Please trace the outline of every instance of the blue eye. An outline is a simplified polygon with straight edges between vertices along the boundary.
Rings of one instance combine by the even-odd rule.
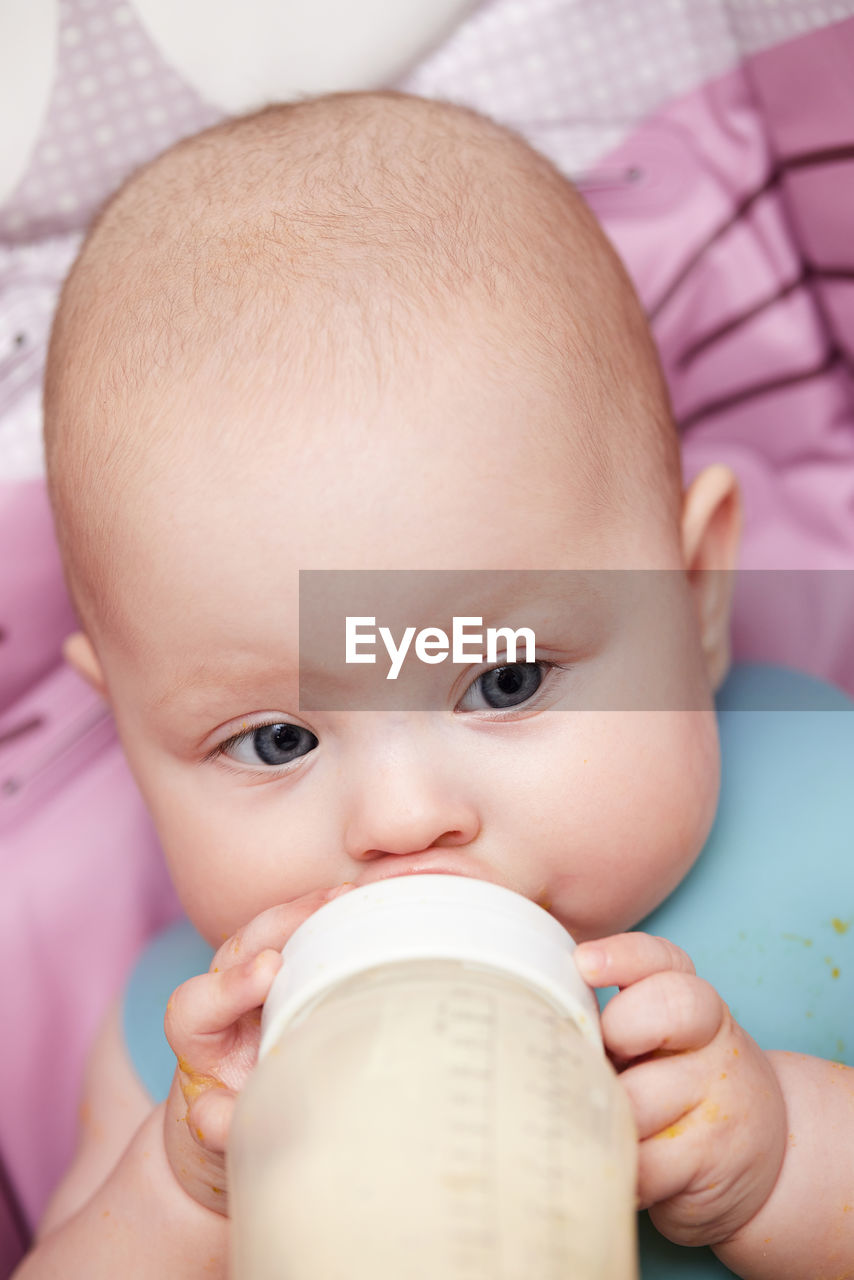
[[[514,663],[496,667],[484,673],[472,682],[457,707],[468,710],[487,709],[501,710],[519,706],[530,700],[538,691],[545,677],[544,671],[558,665],[542,660],[532,663]],[[471,704],[469,700],[477,690],[485,701],[480,706]]]
[[[314,734],[301,726],[289,723],[275,723],[255,726],[225,741],[216,748],[213,754],[220,754],[245,765],[264,765],[270,767],[279,767],[290,763],[314,749],[318,744],[318,739]]]

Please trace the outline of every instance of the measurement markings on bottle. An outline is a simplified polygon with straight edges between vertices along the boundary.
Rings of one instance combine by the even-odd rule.
[[[458,1036],[454,1037],[449,1037],[450,1042],[457,1047],[467,1049],[476,1049],[487,1052],[491,1051],[491,1039],[481,1038],[473,1038],[469,1036]]]
[[[542,1048],[529,1042],[524,1049],[527,1056],[536,1058],[553,1065],[555,1059],[555,1054],[553,1046]]]
[[[514,1243],[512,1256],[508,1255],[505,1266],[506,1280],[523,1280],[527,1258],[537,1258],[537,1280],[565,1280],[574,1274],[567,1264],[572,1232],[580,1230],[584,1225],[567,1207],[573,1197],[567,1166],[567,1114],[573,1091],[562,1081],[563,1045],[556,1015],[548,1009],[532,1009],[527,1005],[513,1012],[514,1023],[522,1012],[518,1035],[508,1047],[507,1070],[511,1070],[526,1100],[505,1134],[513,1152],[512,1163],[504,1159],[505,1195],[510,1197],[521,1218],[524,1240]]]
[[[541,1097],[563,1102],[571,1100],[574,1096],[574,1091],[569,1084],[559,1079],[555,1079],[545,1083],[538,1080],[526,1082],[523,1086],[524,1091]]]
[[[454,1132],[458,1134],[470,1134],[478,1136],[486,1137],[491,1134],[491,1125],[485,1121],[479,1122],[468,1118],[463,1120],[456,1120],[454,1124]]]
[[[496,1019],[493,994],[456,987],[443,1002],[440,1015],[444,1028],[442,1060],[444,1111],[444,1140],[438,1178],[444,1194],[445,1248],[449,1266],[448,1280],[495,1280],[499,1270],[500,1242],[495,1228],[500,1219],[497,1211],[494,1098],[494,1076]]]
[[[457,1022],[462,1026],[469,1028],[491,1028],[494,1024],[494,1015],[487,1009],[477,1009],[471,1006],[456,1006],[450,1003],[444,1011],[447,1017]]]

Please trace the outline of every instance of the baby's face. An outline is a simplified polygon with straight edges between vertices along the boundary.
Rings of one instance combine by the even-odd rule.
[[[715,812],[719,779],[716,725],[690,588],[681,573],[669,573],[667,613],[602,589],[607,569],[681,569],[681,545],[641,496],[634,506],[609,501],[607,476],[596,501],[572,440],[573,395],[550,389],[533,361],[460,348],[461,338],[375,394],[332,398],[321,384],[288,401],[262,380],[241,390],[204,379],[159,409],[175,442],[135,473],[113,548],[126,568],[118,602],[126,623],[97,646],[125,750],[157,826],[177,890],[195,926],[214,946],[263,909],[344,882],[364,884],[388,874],[435,868],[495,881],[547,907],[579,941],[632,926],[675,887],[701,850]],[[299,711],[298,574],[300,569],[430,569],[515,570],[490,584],[490,598],[453,599],[453,611],[535,628],[538,657],[567,669],[523,669],[514,705],[496,709],[485,663],[424,668],[435,710]],[[670,709],[625,710],[636,685],[659,671],[668,676]],[[423,599],[402,575],[413,626],[448,624],[448,600]],[[533,569],[595,571],[568,575],[563,599],[539,599]]]

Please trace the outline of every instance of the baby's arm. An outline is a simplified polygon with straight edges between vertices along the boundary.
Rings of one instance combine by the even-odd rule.
[[[172,1276],[187,1280],[225,1280],[228,1270],[228,1199],[225,1175],[225,1151],[235,1098],[256,1061],[260,1031],[260,1009],[281,961],[279,952],[294,930],[327,899],[351,887],[342,887],[329,893],[316,891],[261,913],[219,948],[208,973],[191,978],[172,993],[165,1017],[166,1034],[179,1061],[167,1102],[152,1109],[131,1070],[115,1010],[97,1042],[88,1071],[82,1115],[84,1122],[79,1153],[48,1209],[37,1245],[13,1276],[15,1280],[83,1280],[139,1280]]]
[[[726,1243],[715,1246],[716,1255],[737,1274],[755,1280],[811,1280],[828,1275],[841,1280],[854,1280],[854,1068],[795,1053],[769,1052],[767,1056],[779,1081],[787,1109],[787,1143],[782,1168],[770,1197],[757,1213]]]
[[[119,1006],[109,1013],[91,1053],[84,1084],[78,1151],[72,1165],[51,1200],[38,1228],[36,1246],[15,1272],[13,1280],[86,1277],[135,1278],[179,1275],[187,1280],[225,1276],[226,1219],[198,1204],[180,1188],[167,1161],[163,1134],[165,1103],[153,1108],[128,1059],[121,1032]]]
[[[602,1014],[603,1037],[632,1103],[639,1135],[639,1199],[662,1234],[682,1245],[710,1245],[724,1264],[745,1280],[854,1280],[854,1070],[796,1053],[764,1053],[733,1018],[714,988],[696,976],[690,957],[666,940],[634,932],[579,945],[575,956],[590,985],[621,988]]]

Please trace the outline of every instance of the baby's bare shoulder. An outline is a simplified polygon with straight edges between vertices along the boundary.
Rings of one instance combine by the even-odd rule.
[[[121,998],[108,1011],[91,1050],[86,1069],[79,1117],[77,1149],[72,1163],[52,1196],[38,1228],[38,1240],[70,1217],[89,1200],[118,1162],[135,1132],[149,1115],[155,1105],[134,1071],[126,1049],[122,1027]]]

